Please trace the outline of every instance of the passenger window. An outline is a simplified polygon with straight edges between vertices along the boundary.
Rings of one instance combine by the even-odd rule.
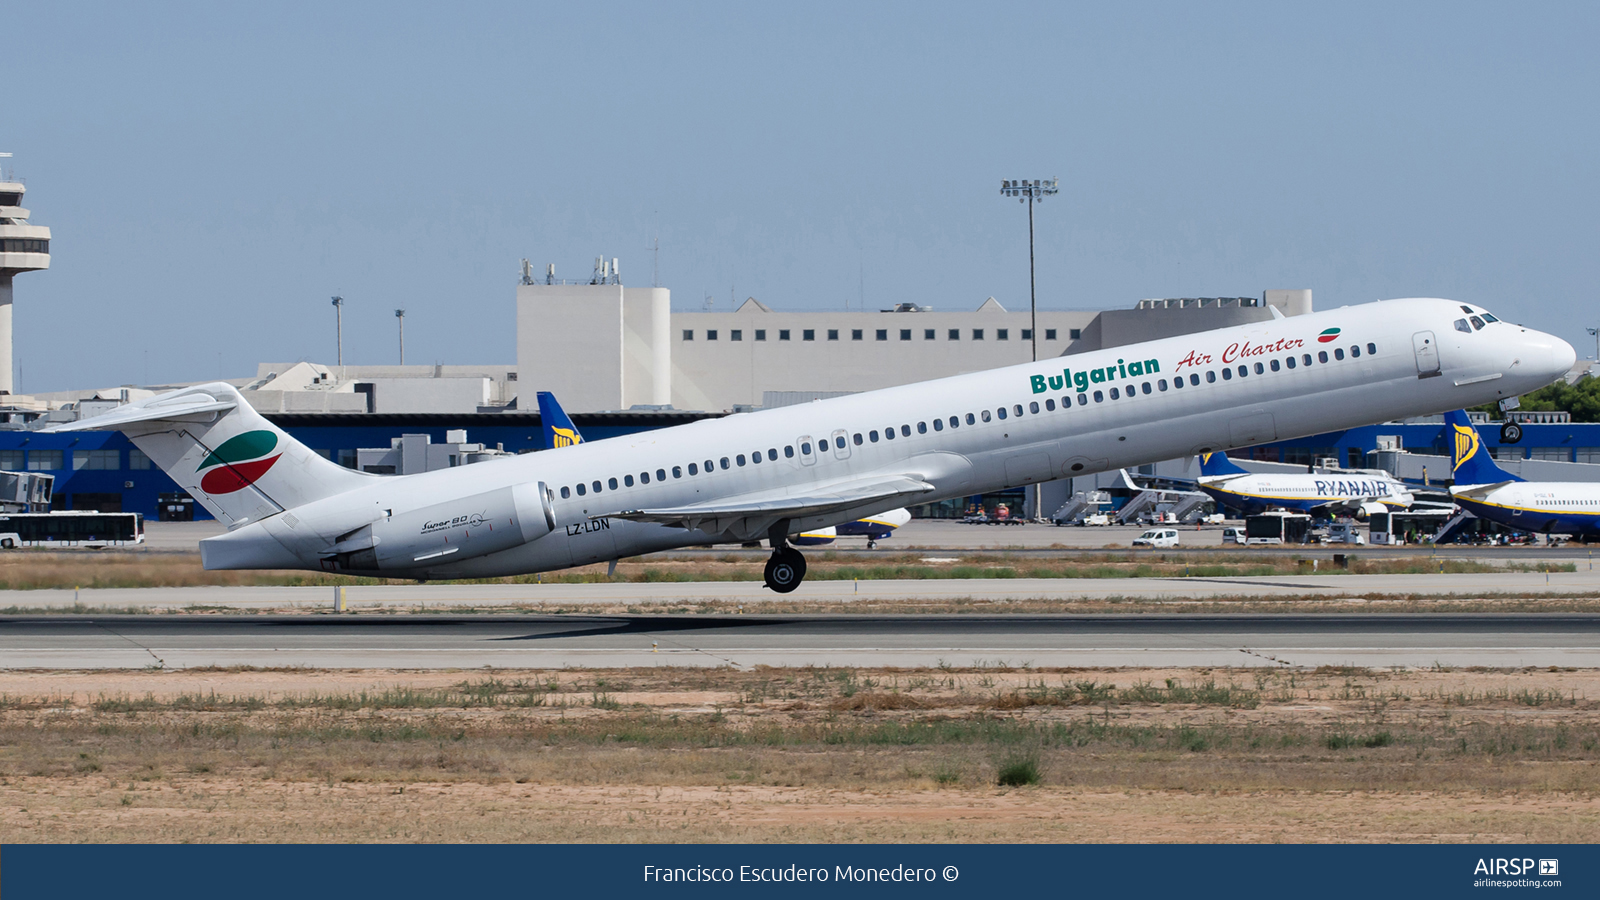
[[[1366,347],[1369,355],[1376,355],[1376,348],[1374,343],[1368,343]],[[1493,317],[1486,316],[1490,321],[1494,321]]]
[[[673,479],[678,479],[682,477],[683,469],[679,466],[674,466],[671,471]]]
[[[1209,370],[1205,373],[1207,383],[1215,383],[1217,379],[1216,374],[1214,370]],[[1191,383],[1194,383],[1194,379],[1198,376],[1191,375]]]
[[[1047,399],[1045,402],[1045,409],[1048,411],[1053,411],[1057,408],[1054,399]]]
[[[1280,362],[1276,359],[1272,359],[1270,362],[1270,367],[1271,371],[1276,372],[1280,371]]]
[[[926,422],[917,422],[917,430],[919,434],[926,434],[928,430]]]
[[[1455,330],[1470,334],[1472,330],[1468,322],[1465,318],[1454,320],[1453,323]]]
[[[656,472],[656,479],[659,481],[666,481],[666,474],[664,469],[657,469]]]
[[[1233,376],[1232,370],[1229,368],[1225,368],[1221,370],[1222,379],[1227,380],[1231,380]]]
[[[835,437],[835,444],[837,449],[846,449],[846,439],[842,436]]]
[[[853,441],[855,445],[859,446],[863,444],[864,440],[862,433],[855,433],[853,436]]]
[[[611,490],[618,490],[618,480],[614,477],[610,477],[607,482],[608,486]]]
[[[932,423],[934,431],[942,431],[944,427],[943,419],[933,419]]]
[[[808,443],[801,443],[801,453],[805,455],[810,455],[812,451],[811,450],[811,445]]]
[[[1003,407],[1001,407],[996,410],[997,415],[1000,420],[1005,420],[1008,415],[1007,410]]]
[[[730,467],[730,461],[728,457],[721,457],[720,460],[720,465],[723,470],[728,470]],[[741,458],[742,461],[742,455]]]
[[[1023,415],[1023,409],[1021,404],[1015,404],[1013,408],[1013,412],[1015,416],[1020,417]]]
[[[1034,401],[1029,403],[1029,411],[1034,414],[1038,414],[1040,411],[1040,407],[1037,401]]]
[[[792,445],[787,445],[783,448],[784,450],[784,454],[786,458],[792,458],[794,455],[794,451]]]
[[[1077,394],[1078,400],[1078,405],[1083,406],[1088,405],[1089,401],[1088,395],[1083,393]]]
[[[894,426],[889,426],[884,430],[884,435],[887,440],[894,440],[896,433]]]
[[[1141,384],[1141,389],[1144,394],[1148,394],[1152,393],[1152,387],[1149,382],[1145,382]]]
[[[564,499],[569,499],[571,495],[570,487],[564,486],[560,490],[560,496]]]
[[[774,461],[778,458],[778,454],[776,448],[769,448],[767,452],[767,457],[769,461]]]
[[[737,454],[735,459],[737,466],[742,467],[746,464],[746,459],[744,454]],[[723,459],[723,467],[727,469],[726,458]]]
[[[1343,360],[1345,357],[1344,349],[1340,348],[1336,348],[1334,351],[1334,358],[1337,360]]]
[[[1264,370],[1263,364],[1257,361],[1253,366],[1255,374],[1263,374]],[[1276,368],[1276,362],[1274,359],[1274,368]]]
[[[980,414],[982,421],[986,423],[990,422],[992,418],[991,413],[987,410],[983,410]]]
[[[966,424],[971,425],[975,424],[974,414],[968,412],[965,416]]]
[[[1189,377],[1189,384],[1192,386],[1197,386],[1200,382],[1200,376],[1197,374],[1191,374]]]
[[[603,489],[602,482],[598,480],[594,480],[591,485],[592,489],[596,494],[601,493]]]
[[[704,461],[704,469],[707,474],[709,474],[714,471],[715,467],[713,460],[708,459]]]
[[[1352,358],[1359,358],[1361,355],[1361,349],[1359,345],[1353,345],[1350,349],[1350,354]]]
[[[698,467],[696,463],[689,463],[688,466],[688,473],[690,476],[694,476],[698,474]]]
[[[1324,364],[1328,362],[1328,355],[1326,351],[1319,351],[1318,356],[1318,361]]]
[[[1238,366],[1238,371],[1239,377],[1243,378],[1248,376],[1249,372],[1248,366],[1244,365]]]
[[[1119,389],[1115,387],[1109,389],[1109,395],[1110,399],[1115,400],[1120,399]]]
[[[871,430],[868,434],[869,441],[875,443],[880,439],[878,430]]]
[[[1104,397],[1101,391],[1097,390],[1093,392],[1093,396],[1094,402],[1098,403],[1103,402]]]
[[[900,432],[903,437],[909,437],[910,433],[910,425],[900,425]]]
[[[624,475],[624,485],[630,487],[634,486],[634,480],[632,475]],[[614,482],[612,486],[614,490],[615,486]]]
[[[639,477],[641,484],[649,484],[651,479],[650,472],[642,472]]]
[[[751,453],[751,460],[753,464],[760,464],[763,458],[762,452],[758,450]]]
[[[585,496],[587,492],[584,484],[580,483],[576,485],[576,491],[579,496]]]
[[[949,419],[949,423],[951,428],[955,428],[959,427],[960,421],[957,416],[951,416]]]
[[[1302,354],[1302,360],[1303,364],[1308,367],[1313,364],[1313,360],[1310,354]]]

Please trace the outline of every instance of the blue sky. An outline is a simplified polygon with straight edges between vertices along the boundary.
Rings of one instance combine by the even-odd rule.
[[[16,344],[24,391],[252,374],[258,361],[334,358],[332,294],[344,295],[347,363],[395,361],[394,307],[407,307],[407,362],[513,363],[514,283],[522,256],[567,278],[587,277],[596,255],[621,257],[624,282],[648,285],[657,235],[661,278],[679,310],[753,296],[779,308],[884,308],[901,301],[970,309],[992,294],[1012,309],[1027,307],[1026,213],[997,194],[1002,178],[1061,177],[1062,194],[1038,209],[1039,305],[1050,308],[1128,307],[1142,297],[1258,295],[1263,288],[1312,287],[1319,309],[1398,296],[1453,296],[1594,349],[1597,220],[1597,5],[1577,3],[953,4],[7,4],[0,148],[27,185],[35,222],[53,227],[53,270],[16,278]]]

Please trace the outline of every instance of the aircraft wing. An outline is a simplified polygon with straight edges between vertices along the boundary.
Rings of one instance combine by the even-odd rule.
[[[678,507],[630,510],[594,516],[590,518],[616,518],[701,530],[714,535],[728,533],[745,540],[765,537],[768,528],[784,519],[797,520],[868,507],[885,508],[903,504],[903,499],[935,491],[934,485],[911,476],[880,476],[818,487],[802,494],[788,495],[770,491],[737,496]]]

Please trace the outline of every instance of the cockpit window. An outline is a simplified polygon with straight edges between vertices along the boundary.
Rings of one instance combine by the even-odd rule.
[[[1499,321],[1496,317],[1486,312],[1481,315],[1486,322],[1491,323]]]
[[[1461,305],[1460,307],[1462,311],[1470,315],[1473,314],[1473,310],[1469,306]]]
[[[1466,318],[1454,320],[1454,328],[1458,331],[1470,334],[1473,331]]]
[[[1476,330],[1481,330],[1485,324],[1484,320],[1475,315],[1470,317],[1470,321]]]

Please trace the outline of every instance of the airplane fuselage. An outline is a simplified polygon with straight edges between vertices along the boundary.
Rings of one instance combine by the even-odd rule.
[[[1412,503],[1412,496],[1403,484],[1383,476],[1367,474],[1347,473],[1318,475],[1258,474],[1200,479],[1197,486],[1221,504],[1246,516],[1273,509],[1282,509],[1321,514],[1348,514],[1370,503],[1404,507]]]
[[[1545,533],[1584,535],[1600,535],[1600,484],[1575,482],[1517,482],[1485,492],[1466,490],[1455,493],[1455,502],[1477,516],[1522,531]]]

